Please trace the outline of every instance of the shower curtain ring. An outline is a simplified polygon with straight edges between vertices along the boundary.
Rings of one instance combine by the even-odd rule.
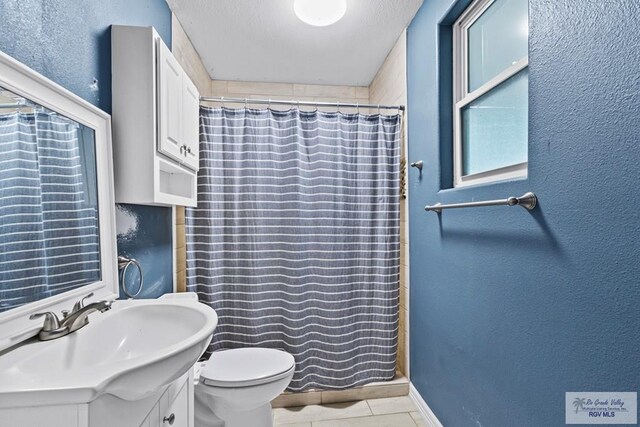
[[[360,110],[359,103],[356,103],[356,106],[357,114],[360,114]]]
[[[221,98],[221,104],[222,108],[225,108],[225,104],[224,97],[223,95]]]
[[[271,109],[271,98],[269,98],[268,101],[268,109]]]
[[[315,105],[315,109],[314,113],[315,111],[317,114],[318,110],[318,102],[316,99]]]
[[[338,113],[342,112],[340,110],[340,102],[337,102],[337,111]]]
[[[380,104],[378,104],[377,107],[377,112],[379,116],[381,113]]]
[[[247,109],[247,104],[248,100],[246,97],[244,100],[244,108]]]

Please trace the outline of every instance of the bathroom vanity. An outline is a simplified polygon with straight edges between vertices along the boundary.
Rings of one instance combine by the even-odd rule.
[[[48,341],[31,340],[0,355],[0,426],[32,426],[36,425],[89,427],[128,426],[158,426],[163,425],[192,426],[194,414],[193,365],[208,345],[218,317],[211,308],[199,303],[194,294],[156,300],[115,301],[111,309],[93,318],[89,325],[64,337]]]
[[[91,427],[136,426],[150,427],[155,426],[193,427],[194,414],[193,369],[189,371],[171,383],[145,398],[131,401],[122,399],[106,394],[89,403],[28,406],[6,408],[0,408],[0,426]]]
[[[107,114],[0,51],[0,145],[2,160],[0,196],[2,257],[0,273],[0,427],[29,427],[194,426],[194,388],[193,367],[208,345],[217,323],[217,315],[210,307],[199,303],[195,294],[172,295],[156,300],[118,300],[118,283],[115,234],[115,205],[111,141],[111,117]],[[172,167],[195,176],[195,163],[187,160],[172,163]]]

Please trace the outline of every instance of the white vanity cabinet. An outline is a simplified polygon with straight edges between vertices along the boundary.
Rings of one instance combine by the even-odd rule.
[[[109,396],[102,396],[88,405],[88,423],[86,427],[140,426],[145,427],[194,427],[194,395],[193,368],[190,371],[164,389],[153,395],[139,401],[126,401]],[[83,427],[86,425],[81,423],[78,427]]]
[[[199,92],[194,84],[156,32],[152,27],[112,26],[112,112],[115,180],[115,197],[117,203],[125,203],[155,205],[175,205],[196,206],[197,173],[199,162]]]
[[[146,398],[136,401],[126,401],[110,395],[102,395],[92,402],[87,404],[25,407],[6,409],[0,409],[0,427],[31,427],[36,426],[59,427],[112,427],[116,426],[131,427],[194,427],[194,384],[193,368],[168,386]]]
[[[165,427],[169,426],[176,427],[194,427],[194,401],[193,383],[192,379],[185,381],[177,381],[168,388],[140,425],[142,427]]]

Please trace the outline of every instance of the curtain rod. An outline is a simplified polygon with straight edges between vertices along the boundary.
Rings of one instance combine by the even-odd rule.
[[[252,104],[285,105],[305,106],[314,107],[330,107],[359,108],[382,109],[395,109],[401,111],[405,111],[405,106],[401,105],[360,104],[354,103],[328,102],[298,101],[293,100],[289,101],[283,100],[259,99],[239,98],[215,97],[200,97],[200,102],[216,102],[223,103],[227,102],[231,103]]]

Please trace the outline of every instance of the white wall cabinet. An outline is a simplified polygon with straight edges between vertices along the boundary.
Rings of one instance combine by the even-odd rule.
[[[200,95],[196,86],[189,78],[183,79],[183,98],[182,123],[184,124],[182,128],[183,140],[185,143],[185,149],[186,153],[184,162],[187,166],[196,171],[199,169],[199,144],[200,140],[199,117]]]
[[[113,104],[112,112],[116,203],[196,206],[197,173],[199,162],[199,94],[196,87],[157,33],[152,27],[112,26],[112,82]]]

